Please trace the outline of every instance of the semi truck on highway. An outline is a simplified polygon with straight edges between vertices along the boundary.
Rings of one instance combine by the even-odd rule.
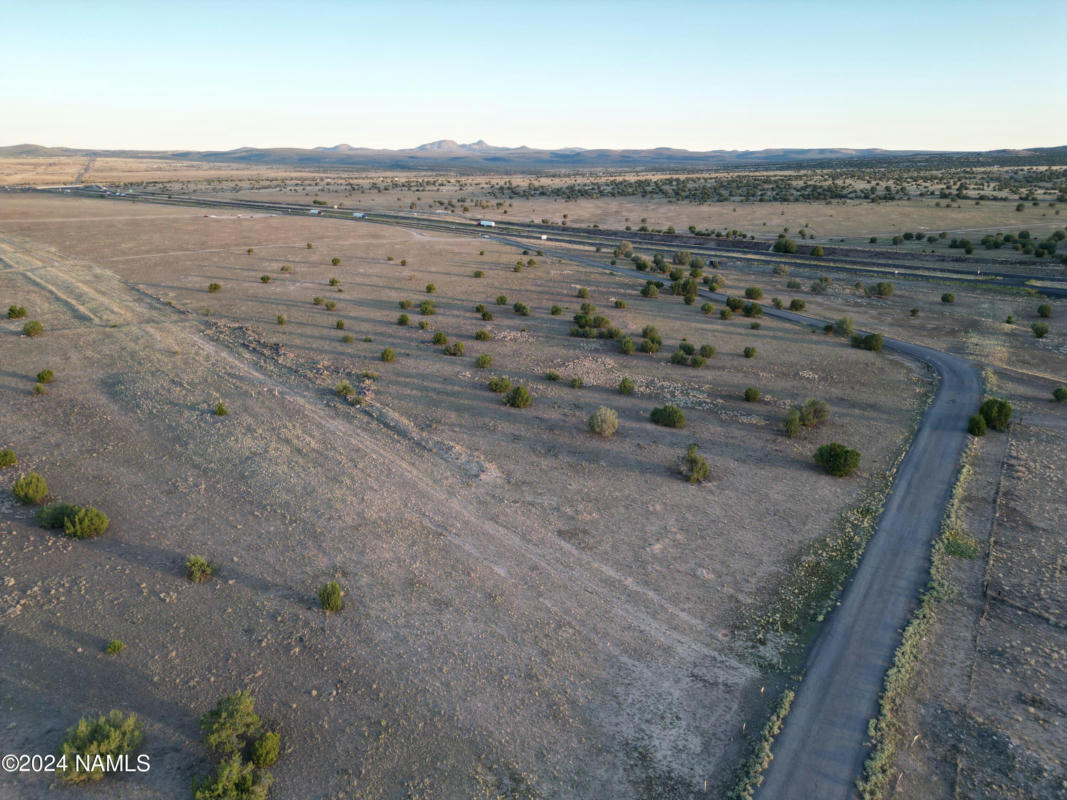
[[[478,224],[485,227],[494,227],[496,222],[488,220],[480,220]]]

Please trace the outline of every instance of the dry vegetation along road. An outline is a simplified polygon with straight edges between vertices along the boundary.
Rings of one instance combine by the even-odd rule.
[[[916,607],[919,595],[928,582],[930,554],[968,435],[964,423],[983,397],[979,371],[966,360],[933,349],[886,337],[885,347],[931,366],[941,378],[937,391],[898,470],[878,528],[835,612],[829,618],[808,655],[805,674],[782,731],[772,750],[774,756],[758,795],[769,800],[852,799],[867,753],[868,721],[877,715],[878,697],[900,641],[900,633]],[[823,320],[783,310],[765,309],[764,314],[800,324],[822,327]],[[727,295],[702,291],[703,295],[724,301]]]

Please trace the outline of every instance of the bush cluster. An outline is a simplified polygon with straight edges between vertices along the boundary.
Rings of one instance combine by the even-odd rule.
[[[864,334],[853,334],[850,341],[853,347],[875,352],[880,352],[883,347],[883,338],[881,334],[874,333]]]
[[[455,342],[444,347],[442,351],[445,355],[452,356],[462,356],[464,353],[465,347],[463,342]]]
[[[1003,432],[1007,430],[1012,413],[1012,407],[1009,401],[996,398],[987,398],[981,405],[978,413],[984,418],[986,425],[994,430]]]
[[[493,376],[488,383],[488,388],[495,393],[502,394],[506,392],[510,389],[511,385],[510,379],[505,376]]]
[[[858,467],[861,455],[858,451],[836,442],[818,447],[814,455],[815,463],[824,467],[829,474],[839,477],[844,477],[853,473]]]
[[[799,432],[801,427],[814,428],[829,418],[829,407],[825,402],[812,398],[802,405],[792,409],[786,414],[783,425],[786,435],[790,437],[796,436]]]
[[[23,335],[33,338],[40,335],[44,332],[43,325],[37,320],[34,320],[27,322],[23,325],[22,330]]]
[[[655,407],[650,414],[650,418],[653,423],[667,427],[676,428],[681,428],[685,426],[686,420],[683,412],[677,407],[669,404],[662,407]]]
[[[96,756],[113,757],[132,754],[139,748],[143,738],[142,727],[139,719],[133,714],[126,715],[117,710],[112,710],[109,714],[100,716],[96,719],[82,718],[73,728],[69,729],[60,747],[60,756],[65,757],[66,768],[62,772],[62,779],[70,784],[102,780],[106,774],[102,764],[96,765]],[[80,765],[77,756],[89,757],[86,763]],[[88,766],[88,771],[79,767]]]
[[[519,408],[525,408],[531,405],[532,399],[530,392],[524,386],[518,385],[511,389],[504,397],[504,403],[510,407]]]
[[[254,708],[254,700],[246,690],[219,700],[215,708],[201,718],[200,725],[205,734],[205,742],[211,750],[221,757],[221,761],[209,775],[194,782],[194,800],[265,800],[273,778],[264,769],[274,764],[279,756],[281,743],[279,733],[267,730]]]
[[[13,466],[17,464],[17,456],[13,449],[4,449],[0,451],[0,468],[5,468]]]
[[[10,305],[8,311],[8,317],[11,319],[17,319],[26,317],[27,313],[27,308],[16,305]]]
[[[422,300],[419,305],[419,310],[421,315],[427,316],[436,314],[436,309],[434,301],[428,300]]]

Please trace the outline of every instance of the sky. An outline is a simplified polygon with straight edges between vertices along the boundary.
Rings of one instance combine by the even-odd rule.
[[[1067,1],[817,0],[810,2],[587,2],[517,2],[342,2],[335,0],[212,2],[0,0],[4,54],[0,75],[0,146],[22,143],[108,149],[229,149],[239,147],[358,146],[402,149],[439,139],[530,147],[753,149],[773,147],[877,147],[893,149],[973,150],[1067,145],[1067,59],[1062,58]]]

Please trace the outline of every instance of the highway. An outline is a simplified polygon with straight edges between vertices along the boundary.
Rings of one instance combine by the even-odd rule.
[[[449,215],[401,214],[369,211],[364,218],[353,218],[354,209],[334,209],[329,207],[232,198],[225,199],[143,192],[107,193],[103,186],[46,187],[37,191],[97,197],[129,202],[148,202],[197,207],[232,208],[270,213],[399,225],[459,235],[478,236],[490,231],[509,236],[540,241],[546,235],[551,242],[587,246],[600,246],[610,251],[622,241],[630,241],[645,254],[660,253],[669,257],[676,249],[685,249],[708,260],[724,258],[767,266],[779,264],[815,272],[846,271],[854,275],[882,278],[941,278],[948,282],[991,288],[1004,287],[1027,289],[1031,280],[1058,284],[1041,287],[1037,290],[1048,296],[1067,297],[1067,279],[1047,274],[1021,273],[998,270],[995,262],[978,262],[975,267],[964,268],[931,261],[905,261],[881,257],[876,251],[865,257],[833,256],[814,260],[809,256],[772,253],[768,242],[763,249],[731,245],[730,240],[714,239],[700,242],[686,235],[677,243],[642,240],[644,233],[595,229],[562,229],[556,226],[500,221],[492,228],[483,228],[470,221]]]

